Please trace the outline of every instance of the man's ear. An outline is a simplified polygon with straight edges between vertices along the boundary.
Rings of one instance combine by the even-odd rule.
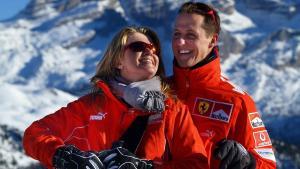
[[[213,35],[212,39],[209,45],[209,48],[216,46],[217,46],[218,39],[218,35]]]

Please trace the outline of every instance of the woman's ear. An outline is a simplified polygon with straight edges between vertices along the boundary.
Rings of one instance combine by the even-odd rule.
[[[120,62],[119,61],[116,65],[116,69],[117,68],[121,70],[123,67],[122,63]]]

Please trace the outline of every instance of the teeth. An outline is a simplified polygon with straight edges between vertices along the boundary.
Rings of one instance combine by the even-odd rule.
[[[147,63],[152,63],[151,59],[143,59],[142,62]]]
[[[179,53],[182,54],[186,54],[192,52],[189,50],[180,50]]]

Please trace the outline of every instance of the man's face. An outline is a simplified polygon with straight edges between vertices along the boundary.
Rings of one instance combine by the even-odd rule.
[[[200,15],[196,14],[187,14],[179,14],[176,19],[174,28],[173,32],[172,43],[173,52],[176,60],[180,67],[186,68],[191,67],[195,65],[206,57],[211,51],[213,47],[213,36],[208,36],[202,26],[204,21],[204,17]]]

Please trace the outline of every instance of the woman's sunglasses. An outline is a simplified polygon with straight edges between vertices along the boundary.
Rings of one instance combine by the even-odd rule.
[[[152,51],[153,53],[157,54],[156,51],[156,49],[153,44],[150,43],[150,44],[140,41],[135,41],[137,42],[133,42],[125,46],[124,50],[130,49],[131,51],[136,52],[143,52],[147,49]]]

